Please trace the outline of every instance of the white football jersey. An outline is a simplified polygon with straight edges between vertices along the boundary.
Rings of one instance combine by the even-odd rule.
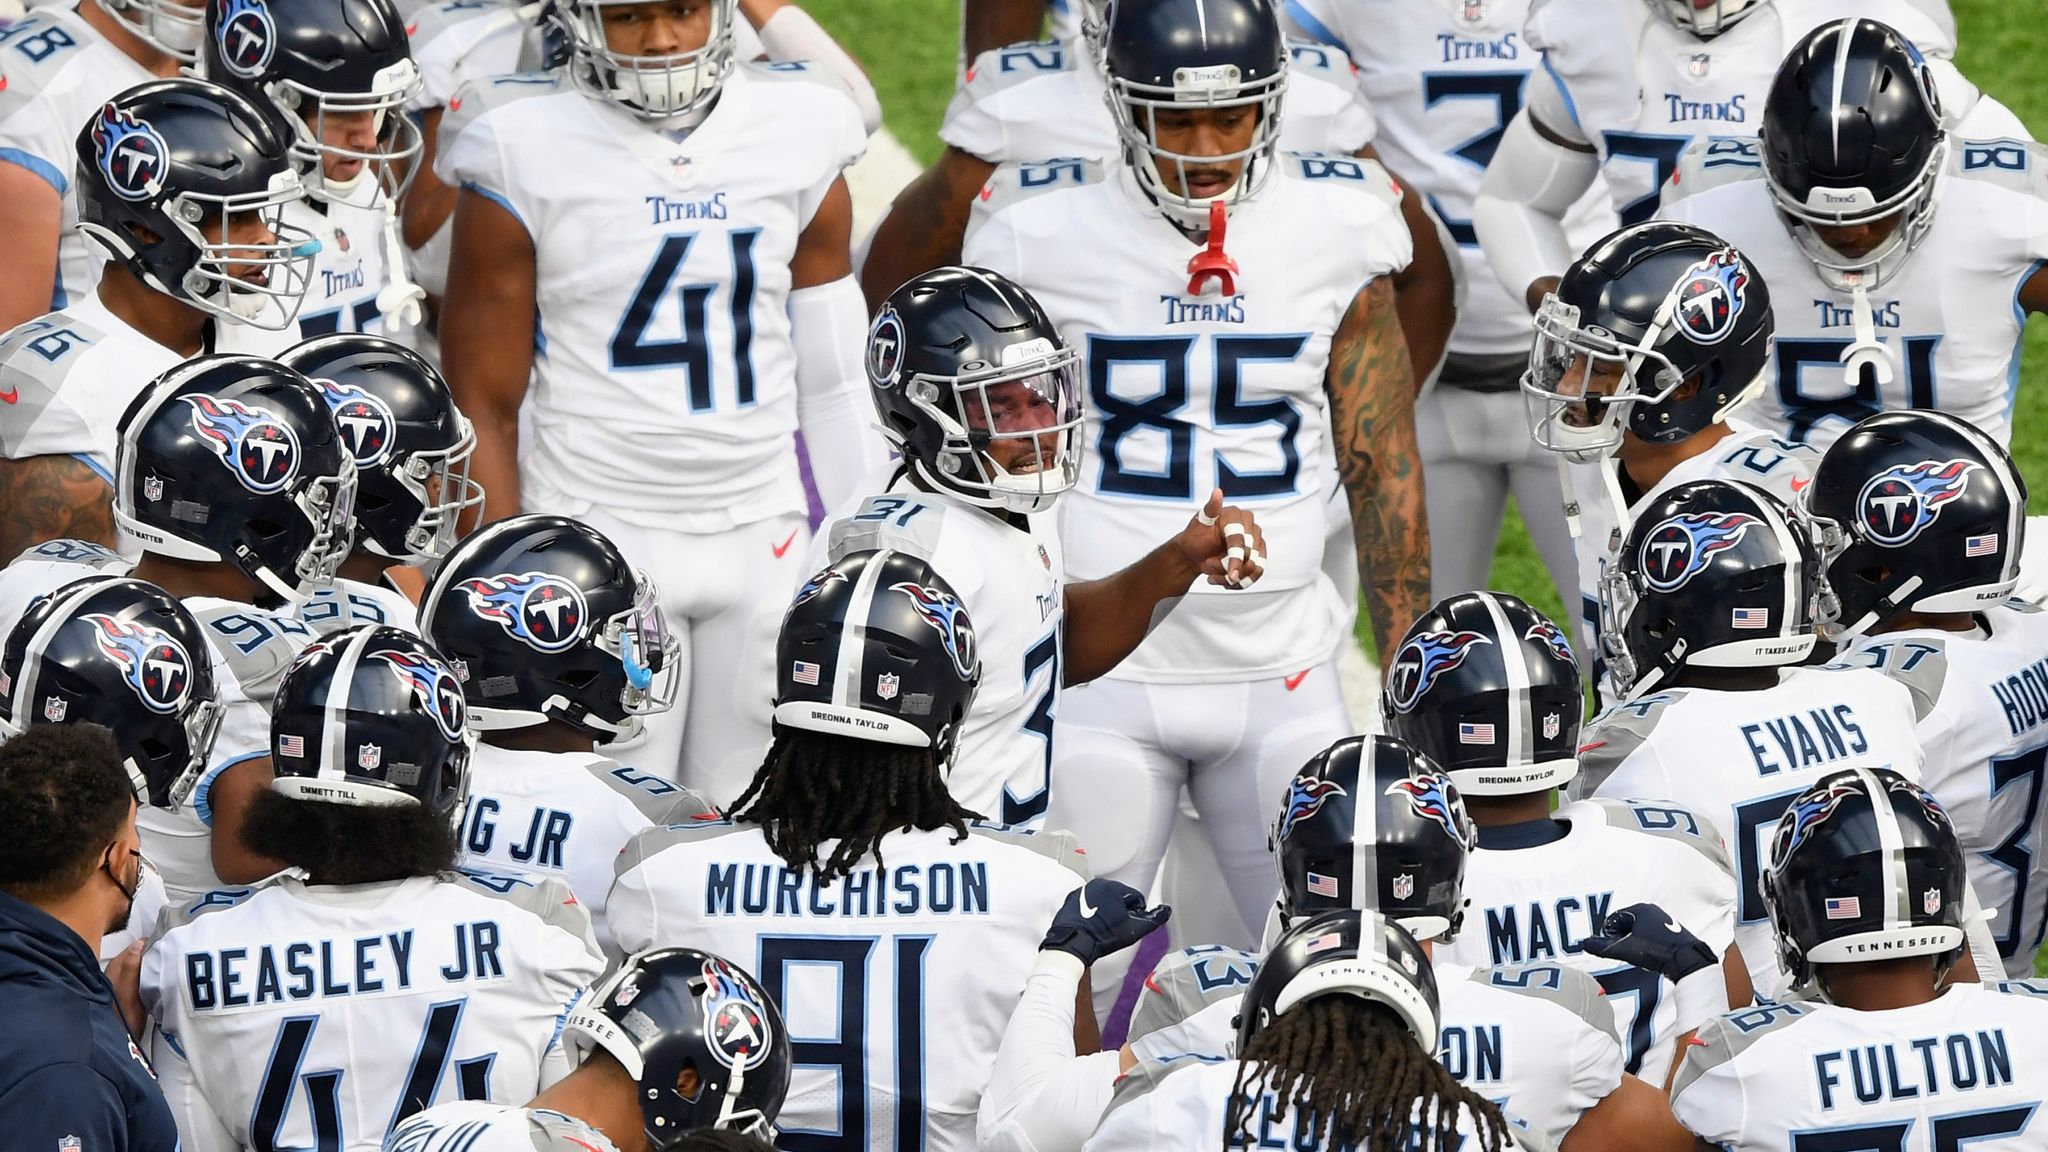
[[[341,332],[389,335],[377,304],[378,293],[391,281],[385,258],[384,209],[302,200],[285,207],[285,222],[306,229],[322,245],[312,264],[309,283],[297,322],[305,339]]]
[[[589,911],[599,944],[612,945],[605,907],[618,856],[635,834],[651,827],[716,816],[715,808],[697,792],[588,752],[561,753],[510,749],[479,743],[470,761],[468,799],[457,837],[463,865],[497,873],[561,879]]]
[[[1896,275],[1868,293],[1872,321],[1890,362],[1893,380],[1880,388],[1869,378],[1850,379],[1841,363],[1855,342],[1855,298],[1824,283],[1774,210],[1754,141],[1718,141],[1693,149],[1667,192],[1660,216],[1704,227],[1740,249],[1770,287],[1777,325],[1764,388],[1743,414],[1783,436],[1824,447],[1862,417],[1884,410],[1933,407],[1966,419],[2004,444],[2010,441],[2026,315],[2014,302],[2019,287],[2048,259],[2048,147],[2023,141],[1950,139],[1948,163],[1936,183],[1934,217],[1930,230]]]
[[[536,241],[538,321],[534,387],[525,404],[533,435],[522,443],[522,471],[572,498],[627,512],[660,513],[664,527],[683,532],[714,532],[805,508],[792,440],[796,430],[795,363],[787,305],[797,241],[840,171],[863,154],[866,136],[857,108],[837,82],[800,64],[742,65],[732,73],[708,119],[679,141],[611,101],[584,96],[561,72],[500,77],[467,86],[451,101],[441,127],[438,173],[444,181],[490,196],[522,221]]]
[[[296,608],[293,614],[317,633],[325,635],[360,625],[387,625],[418,634],[418,607],[400,591],[383,585],[337,577],[332,584],[317,589],[309,600]]]
[[[1019,43],[983,52],[967,70],[945,112],[938,135],[946,144],[994,164],[1079,157],[1105,163],[1123,153],[1107,98],[1107,83],[1088,46],[1078,38]],[[1294,42],[1281,109],[1281,149],[1351,154],[1374,142],[1375,120],[1343,55],[1323,45]]]
[[[1625,225],[1641,222],[1656,212],[1659,194],[1689,145],[1714,138],[1754,139],[1762,120],[1765,98],[1779,65],[1793,45],[1810,30],[1843,17],[1864,16],[1892,25],[1927,53],[1946,57],[1954,52],[1953,36],[1912,0],[1777,0],[1711,39],[1701,39],[1663,19],[1641,0],[1534,0],[1525,29],[1526,45],[1538,52],[1553,88],[1530,96],[1541,108],[1562,105],[1566,124],[1539,114],[1536,118],[1559,134],[1579,137],[1594,147],[1616,211]]]
[[[1267,547],[1264,574],[1251,590],[1229,590],[1200,580],[1115,673],[1119,678],[1164,683],[1204,683],[1283,675],[1329,660],[1353,615],[1322,569],[1328,495],[1335,481],[1324,379],[1336,326],[1366,283],[1407,265],[1411,251],[1395,188],[1350,158],[1282,153],[1264,190],[1230,213],[1225,248],[1239,269],[1232,294],[1190,295],[1188,263],[1200,250],[1147,200],[1127,168],[1068,161],[999,167],[974,206],[963,263],[998,270],[1030,291],[1081,356],[1089,390],[1084,431],[1087,457],[1077,486],[1056,507],[1069,577],[1094,580],[1121,570],[1182,529],[1214,488],[1257,514]],[[1098,275],[1074,276],[1074,252],[1087,252]]]
[[[12,460],[48,455],[72,455],[112,484],[119,420],[133,399],[158,375],[183,363],[186,357],[151,340],[111,313],[94,292],[87,292],[63,310],[22,324],[0,337],[0,411],[0,455]],[[297,330],[275,332],[210,319],[205,352],[237,352],[273,357],[298,341]]]
[[[159,868],[172,904],[180,904],[223,885],[211,865],[211,784],[225,770],[246,760],[270,757],[270,708],[278,687],[297,654],[317,637],[309,627],[288,616],[237,602],[207,597],[188,597],[182,601],[197,620],[211,650],[216,695],[224,711],[207,767],[182,806],[174,811],[144,805],[138,812],[137,823],[144,851]]]
[[[1637,903],[1654,902],[1721,956],[1734,940],[1736,883],[1731,862],[1714,829],[1683,808],[1642,802],[1596,800],[1565,803],[1551,817],[1569,829],[1561,839],[1535,846],[1501,850],[1481,846],[1469,855],[1463,888],[1468,902],[1464,926],[1454,943],[1437,945],[1440,958],[1476,966],[1552,962],[1590,974],[1606,989],[1606,1005],[1625,1048],[1628,1070],[1656,1083],[1669,1071],[1678,1035],[1700,1021],[1680,1021],[1671,980],[1586,953],[1579,942],[1597,931],[1610,913]]]
[[[1088,1152],[1182,1152],[1208,1148],[1337,1149],[1339,1143],[1317,1141],[1317,1117],[1295,1107],[1289,1095],[1268,1086],[1247,1110],[1250,1132],[1230,1139],[1226,1133],[1231,1103],[1245,1069],[1241,1062],[1189,1057],[1161,1067],[1139,1065],[1119,1083],[1118,1101],[1083,1148]],[[1457,1139],[1450,1146],[1483,1147],[1469,1113],[1460,1110],[1456,1125]],[[1524,1143],[1511,1122],[1503,1133],[1502,1152],[1515,1152],[1544,1145]],[[1418,1105],[1413,1122],[1423,1124],[1434,1122]]]
[[[1581,734],[1580,773],[1570,786],[1572,796],[1671,802],[1697,816],[1730,851],[1737,880],[1735,937],[1759,997],[1777,997],[1787,984],[1761,895],[1760,877],[1779,818],[1797,795],[1827,774],[1852,767],[1889,767],[1914,780],[1922,779],[1922,763],[1913,693],[1881,673],[1863,669],[1796,668],[1783,671],[1774,688],[1746,692],[1675,688],[1612,707],[1593,720]]]
[[[384,1152],[617,1152],[616,1146],[597,1130],[575,1118],[551,1110],[469,1101],[459,1101],[439,1105],[418,1113],[394,1127],[384,1142]]]
[[[778,1125],[782,1132],[830,1135],[876,1147],[900,1147],[920,1133],[929,1152],[973,1152],[978,1108],[1009,1016],[1017,1004],[1045,933],[1069,892],[1086,882],[1086,860],[1065,837],[1008,833],[977,826],[958,844],[951,829],[890,833],[872,861],[827,885],[790,869],[767,846],[758,826],[711,822],[644,831],[621,856],[608,908],[615,940],[629,953],[655,946],[688,944],[726,957],[753,972],[781,1008],[795,1066]]]
[[[1676,1119],[1706,1144],[1734,1152],[1802,1152],[1817,1148],[1882,1149],[1892,1152],[2016,1152],[2048,1148],[2048,1127],[2034,1129],[2048,1079],[2048,1001],[2048,986],[2015,983],[2004,988],[1974,985],[1953,986],[1927,1004],[1880,1011],[1860,1011],[1807,1000],[1749,1008],[1709,1022],[1689,1048],[1674,1083],[1671,1104]]]
[[[1917,729],[1925,755],[1923,782],[1947,810],[1965,849],[1973,888],[1985,907],[1997,910],[1990,927],[2008,975],[2021,980],[2033,974],[2033,958],[2048,931],[2048,864],[2041,860],[2044,770],[2048,770],[2048,612],[2013,601],[1979,613],[1975,630],[1960,633],[1915,629],[1852,639],[1837,658],[1840,663],[1881,669],[1909,686],[1924,714]]]
[[[559,881],[503,881],[495,888],[478,879],[428,876],[364,885],[311,887],[289,872],[250,888],[214,891],[167,914],[142,964],[141,994],[159,1028],[154,1057],[164,1091],[188,1148],[318,1148],[344,1152],[376,1152],[395,1123],[439,1100],[524,1101],[569,1070],[559,1031],[568,1009],[602,970],[585,914]]]
[[[882,494],[856,498],[838,511],[815,534],[805,572],[820,571],[832,561],[856,551],[889,548],[923,558],[956,591],[973,619],[982,676],[969,714],[960,728],[958,753],[946,788],[964,807],[1004,826],[1031,826],[1042,820],[1047,806],[1052,740],[1062,676],[1064,602],[1061,546],[1050,515],[1012,517],[969,504],[945,492],[923,492],[895,467],[859,489]]]
[[[72,5],[42,8],[0,31],[0,72],[7,80],[0,92],[0,160],[28,169],[51,184],[60,197],[57,279],[49,308],[57,312],[92,296],[107,257],[104,250],[78,230],[78,195],[73,186],[77,164],[76,142],[82,128],[95,119],[105,104],[126,90],[157,78],[86,23]],[[118,407],[105,418],[111,423],[121,413]]]
[[[1620,697],[1609,682],[1599,627],[1599,599],[1601,574],[1614,562],[1639,510],[1671,488],[1698,480],[1737,480],[1755,485],[1796,507],[1821,457],[1817,449],[1786,440],[1732,417],[1725,422],[1731,434],[1705,452],[1678,463],[1657,484],[1623,507],[1629,497],[1620,489],[1621,464],[1613,458],[1591,463],[1566,463],[1569,486],[1567,514],[1576,517],[1575,555],[1579,577],[1581,652],[1592,654],[1594,677],[1605,703]]]

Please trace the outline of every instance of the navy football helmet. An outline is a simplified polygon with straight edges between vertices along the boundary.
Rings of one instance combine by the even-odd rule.
[[[279,685],[271,715],[271,750],[275,776],[273,789],[291,798],[376,807],[422,804],[437,816],[455,817],[466,795],[468,764],[475,745],[460,680],[443,657],[419,637],[386,625],[362,625],[321,638],[301,652]]]
[[[1837,291],[1869,291],[1893,278],[1933,225],[1935,184],[1948,151],[1935,80],[1924,56],[1897,31],[1874,20],[1848,18],[1812,29],[1792,48],[1781,65],[1766,99],[1760,137],[1765,181],[1779,216],[1824,281]],[[1894,219],[1890,233],[1864,251],[1845,252],[1829,244],[1815,229],[1874,225]]]
[[[1126,160],[1140,187],[1170,219],[1187,228],[1208,229],[1213,203],[1232,204],[1256,194],[1271,174],[1279,138],[1282,97],[1286,87],[1289,56],[1274,0],[1114,0],[1110,7],[1102,56],[1110,106]],[[1156,117],[1162,111],[1250,108],[1259,120],[1250,145],[1242,152],[1200,157],[1169,151],[1157,144]],[[1196,197],[1185,191],[1187,171],[1240,161],[1245,165],[1235,184],[1215,197]],[[1159,172],[1159,165],[1176,170],[1182,191],[1170,190]]]
[[[1685,667],[1737,668],[1787,666],[1803,662],[1817,642],[1816,619],[1824,582],[1812,525],[1803,516],[1759,488],[1735,481],[1701,480],[1680,485],[1650,500],[1638,514],[1614,563],[1605,571],[1601,586],[1601,634],[1616,684],[1630,701],[1673,679]]]
[[[364,202],[363,191],[397,195],[421,150],[421,130],[407,113],[407,104],[421,89],[421,74],[411,57],[406,24],[392,0],[206,0],[202,74],[272,109],[310,192],[326,200]],[[327,141],[330,118],[371,116],[360,147]],[[323,161],[355,165],[345,176],[329,177]]]
[[[1903,610],[1933,613],[1972,612],[2007,599],[2017,582],[2024,541],[2027,487],[2007,450],[1971,423],[1944,412],[1914,410],[1882,413],[1859,422],[1826,450],[1804,495],[1805,507],[1819,526],[1829,592],[1822,602],[1823,630],[1831,639],[1861,635]]]
[[[519,729],[558,720],[591,734],[600,744],[637,736],[646,717],[671,708],[681,677],[681,641],[668,629],[652,579],[630,565],[611,539],[584,523],[559,516],[529,514],[498,521],[463,539],[443,560],[420,604],[420,629],[454,664],[463,682],[474,721],[480,730]]]
[[[1929,792],[1889,768],[1855,768],[1828,775],[1795,798],[1776,827],[1769,868],[1761,876],[1761,892],[1777,938],[1781,962],[1797,987],[1810,981],[1816,963],[1850,963],[1918,956],[1937,956],[1937,974],[1945,974],[1965,948],[1964,907],[1967,868],[1951,817]]]
[[[885,435],[923,481],[979,506],[1026,513],[1044,511],[1078,480],[1081,453],[1077,438],[1082,416],[1074,350],[1064,344],[1054,324],[1027,291],[999,274],[976,268],[946,267],[923,273],[898,288],[881,308],[869,332],[867,362],[870,391]],[[1010,472],[987,452],[995,442],[1023,440],[1032,448],[1029,465]]]
[[[282,221],[283,206],[306,194],[274,119],[238,94],[209,82],[176,78],[143,84],[121,93],[87,123],[76,139],[79,228],[114,260],[155,290],[223,318],[274,331],[289,328],[298,314],[320,244],[310,232]],[[269,240],[255,239],[239,226],[251,214],[259,215]]]
[[[483,507],[484,490],[468,476],[476,439],[470,423],[459,410],[442,375],[414,350],[383,337],[339,332],[309,340],[284,353],[281,362],[305,375],[320,391],[357,466],[356,546],[379,556],[415,563],[441,558],[454,542],[464,513]]]
[[[1417,620],[1396,650],[1379,703],[1387,732],[1411,744],[1447,772],[1459,791],[1469,796],[1507,796],[1558,788],[1577,774],[1576,748],[1583,707],[1580,669],[1564,630],[1515,596],[1493,592],[1471,592],[1447,598]]]
[[[34,602],[7,637],[0,659],[0,742],[36,724],[98,723],[112,731],[139,802],[170,810],[180,807],[205,768],[223,711],[215,696],[211,651],[189,610],[155,585],[134,579],[102,576],[82,579]]]
[[[670,947],[636,953],[570,1013],[563,1031],[580,1064],[594,1048],[607,1052],[637,1081],[645,1135],[653,1152],[663,1152],[692,1130],[731,1129],[772,1141],[776,1135],[774,1123],[787,1093],[792,1066],[790,1041],[776,1003],[749,972],[720,956],[686,947]],[[684,1095],[677,1081],[686,1071],[695,1073],[696,1094]]]
[[[1462,885],[1468,856],[1477,843],[1477,830],[1448,775],[1414,748],[1391,736],[1372,735],[1343,738],[1310,760],[1291,781],[1269,841],[1281,870],[1280,916],[1283,924],[1324,910],[1358,908],[1382,913],[1422,939],[1454,940],[1463,923],[1465,906]]]
[[[1622,229],[1602,239],[1567,268],[1556,290],[1544,299],[1535,318],[1536,337],[1522,384],[1534,438],[1544,447],[1583,462],[1609,455],[1621,445],[1625,431],[1649,442],[1678,442],[1720,421],[1761,387],[1774,331],[1771,297],[1762,278],[1739,251],[1705,230],[1683,223],[1652,221]]]
[[[1395,1012],[1424,1051],[1435,1052],[1439,1043],[1440,1001],[1432,963],[1414,936],[1392,920],[1369,910],[1346,909],[1322,912],[1293,923],[1266,952],[1245,994],[1238,1022],[1238,1047],[1241,1051],[1254,1036],[1298,1004],[1325,995],[1351,995],[1381,1004]]]
[[[675,117],[701,119],[715,101],[735,67],[734,32],[738,12],[737,0],[706,0],[709,24],[706,42],[701,48],[663,55],[634,56],[612,50],[603,23],[603,10],[611,4],[631,4],[639,0],[557,0],[554,18],[568,33],[571,58],[568,71],[579,90],[595,98],[613,100],[643,118],[658,120]]]
[[[776,648],[777,691],[774,718],[776,725],[901,746],[933,748],[942,777],[950,773],[961,724],[971,708],[981,671],[974,626],[962,600],[928,563],[907,553],[883,550],[850,553],[815,575],[798,592],[783,620]]]
[[[121,531],[148,552],[186,561],[229,563],[286,601],[303,602],[316,586],[328,584],[351,549],[355,464],[319,391],[299,373],[275,361],[244,355],[221,354],[196,358],[164,373],[138,394],[120,420],[113,517]]]

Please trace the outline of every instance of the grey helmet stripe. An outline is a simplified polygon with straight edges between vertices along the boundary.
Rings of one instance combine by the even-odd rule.
[[[350,706],[356,670],[369,643],[373,629],[361,626],[351,635],[336,664],[323,711],[321,749],[316,778],[325,781],[342,782],[348,777],[349,751],[346,747],[346,713]]]
[[[883,572],[895,553],[887,549],[873,554],[864,566],[849,598],[845,619],[847,625],[840,633],[831,690],[831,704],[857,711],[861,706],[867,623]]]
[[[1892,931],[1911,927],[1914,919],[1910,902],[1913,897],[1907,877],[1903,840],[1899,832],[1896,814],[1885,783],[1866,767],[1853,769],[1869,795],[1881,849],[1884,890],[1884,931]]]
[[[1521,637],[1514,630],[1495,595],[1481,592],[1478,597],[1484,604],[1491,620],[1509,689],[1504,748],[1504,763],[1513,767],[1535,763],[1534,734],[1532,723],[1531,678]]]
[[[1376,763],[1379,753],[1376,741],[1368,740],[1361,749],[1361,755],[1357,758],[1358,770],[1352,807],[1354,818],[1351,836],[1352,874],[1351,898],[1353,907],[1363,911],[1376,911],[1379,901],[1377,845],[1377,824],[1378,810],[1383,798],[1377,785]]]
[[[25,731],[33,724],[35,716],[34,701],[38,685],[40,665],[44,654],[62,626],[70,620],[79,603],[99,590],[104,581],[90,578],[51,595],[61,598],[26,646],[19,681],[14,687],[13,712],[8,719],[18,730]]]

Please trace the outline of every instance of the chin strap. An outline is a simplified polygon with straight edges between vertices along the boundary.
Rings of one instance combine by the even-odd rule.
[[[1852,288],[1853,298],[1852,309],[1855,340],[1840,356],[1848,383],[1853,387],[1857,384],[1863,368],[1868,367],[1878,387],[1890,386],[1896,377],[1890,350],[1878,339],[1874,317],[1867,290],[1860,283]]]
[[[1209,204],[1208,245],[1189,260],[1187,270],[1190,276],[1187,292],[1192,296],[1204,295],[1208,282],[1213,279],[1220,286],[1220,295],[1227,297],[1236,295],[1235,277],[1239,270],[1238,263],[1224,252],[1227,223],[1227,209],[1222,200],[1216,199]]]

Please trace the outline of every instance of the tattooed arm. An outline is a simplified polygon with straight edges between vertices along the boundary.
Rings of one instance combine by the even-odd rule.
[[[112,494],[106,482],[87,465],[69,456],[46,455],[0,462],[0,507],[7,511],[0,519],[0,557],[13,557],[37,543],[56,538],[75,538],[114,547],[116,538],[111,511]]]
[[[1375,277],[1354,297],[1333,338],[1326,381],[1337,460],[1352,514],[1359,567],[1375,642],[1383,660],[1404,631],[1430,604],[1430,547],[1421,468],[1413,418],[1414,380],[1388,277]]]
[[[959,262],[974,197],[995,170],[995,164],[949,146],[935,163],[903,189],[877,227],[859,275],[870,310],[875,312],[896,288],[922,272]]]

